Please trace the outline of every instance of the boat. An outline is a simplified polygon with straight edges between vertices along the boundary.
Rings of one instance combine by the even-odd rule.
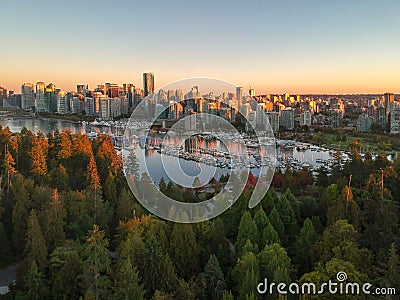
[[[100,124],[97,120],[96,118],[95,120],[90,123],[90,125],[95,126],[99,126]]]

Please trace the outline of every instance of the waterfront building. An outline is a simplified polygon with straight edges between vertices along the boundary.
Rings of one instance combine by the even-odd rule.
[[[23,83],[21,89],[21,105],[23,109],[29,109],[34,108],[35,104],[34,93],[34,85],[30,83]]]
[[[57,95],[57,112],[61,114],[65,114],[67,111],[67,98],[64,92],[59,92]]]
[[[35,97],[36,95],[35,104],[36,112],[44,112],[46,111],[45,98],[44,94],[45,90],[45,86],[44,82],[37,82],[36,85],[36,92]]]
[[[110,99],[107,97],[101,97],[103,98],[99,98],[99,118],[103,119],[104,120],[109,120],[110,118]]]
[[[95,111],[94,98],[90,97],[85,97],[84,100],[85,107],[85,111],[86,115],[90,116],[94,116],[95,115]]]
[[[121,108],[120,99],[118,98],[111,98],[109,99],[110,111],[110,119],[116,117],[120,116],[121,114]]]
[[[279,114],[278,112],[270,111],[265,112],[265,113],[267,117],[272,130],[275,132],[278,132],[279,130]]]

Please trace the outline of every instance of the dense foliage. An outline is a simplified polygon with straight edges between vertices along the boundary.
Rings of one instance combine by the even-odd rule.
[[[103,135],[90,142],[85,135],[64,131],[48,135],[36,134],[24,129],[21,133],[13,134],[6,128],[0,130],[1,183],[0,212],[0,264],[4,266],[19,261],[17,284],[8,296],[22,299],[260,299],[256,287],[265,277],[270,282],[323,282],[335,278],[337,271],[345,271],[352,282],[370,282],[379,287],[394,287],[400,292],[399,238],[400,160],[390,163],[383,154],[374,161],[368,154],[363,160],[355,150],[351,160],[343,166],[336,164],[330,174],[322,168],[315,179],[308,170],[277,172],[270,189],[259,206],[248,210],[247,205],[254,180],[249,180],[245,191],[231,209],[213,220],[196,224],[180,224],[163,221],[147,213],[130,192],[123,172],[121,157],[115,152],[110,137]],[[160,189],[176,198],[194,201],[203,195],[162,181]],[[135,174],[137,180],[149,180],[146,176],[139,177]],[[351,175],[352,179],[350,190],[348,184]],[[334,299],[332,295],[326,295],[327,299]]]

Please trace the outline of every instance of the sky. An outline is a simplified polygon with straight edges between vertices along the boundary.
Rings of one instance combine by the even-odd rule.
[[[122,1],[86,0],[52,1],[0,0],[0,85],[20,93],[22,82],[51,82],[64,91],[76,90],[76,84],[87,83],[91,89],[102,83],[132,83],[142,88],[142,72],[154,72],[156,89],[170,82],[190,77],[211,77],[228,81],[247,89],[251,86],[258,94],[287,92],[292,94],[315,93],[380,93],[389,92],[400,93],[400,0],[366,1],[347,0],[325,1],[318,0],[244,1],[207,0],[199,1],[180,0]]]

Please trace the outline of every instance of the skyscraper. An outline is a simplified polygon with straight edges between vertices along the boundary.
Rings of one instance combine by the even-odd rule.
[[[55,85],[51,83],[46,86],[44,94],[45,110],[47,112],[56,112],[57,110],[57,100],[55,92]]]
[[[133,84],[129,83],[124,83],[123,85],[123,89],[127,98],[128,104],[128,112],[132,108],[134,103],[135,87]]]
[[[143,83],[144,95],[145,97],[150,94],[154,92],[154,74],[152,73],[143,73]]]
[[[243,91],[242,87],[236,87],[236,98],[238,101],[239,105],[242,105],[242,95]]]
[[[110,83],[106,83],[105,86],[105,90],[106,88],[105,94],[110,98],[117,98],[119,95],[119,88],[118,84]]]
[[[43,82],[37,82],[36,85],[36,101],[35,105],[37,113],[38,112],[44,112],[46,111],[45,98],[44,94],[45,90],[45,83]]]
[[[251,97],[255,97],[255,89],[250,87],[249,92],[249,93]]]
[[[22,100],[22,107],[23,109],[27,109],[35,106],[34,97],[34,85],[30,83],[24,83],[21,88]]]
[[[280,119],[279,117],[280,126],[281,126],[287,130],[292,130],[294,127],[294,110],[290,109],[291,108],[287,108],[285,109],[280,111]]]
[[[393,103],[394,101],[394,94],[392,93],[386,93],[385,92],[384,97],[385,108],[388,109],[390,105],[390,103]]]
[[[0,86],[0,107],[3,107],[3,99],[6,99],[7,97],[7,89],[3,87]],[[9,96],[11,96],[10,94]]]

